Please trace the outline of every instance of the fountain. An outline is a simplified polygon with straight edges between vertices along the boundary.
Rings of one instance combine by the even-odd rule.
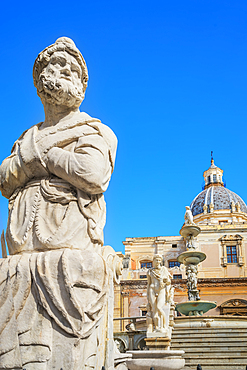
[[[185,239],[186,245],[186,251],[182,253],[178,256],[177,261],[185,265],[186,269],[187,280],[188,296],[188,301],[183,303],[176,304],[176,310],[184,315],[189,316],[197,316],[202,315],[209,310],[216,307],[216,302],[204,301],[200,300],[199,292],[197,288],[197,284],[198,264],[206,259],[206,254],[202,252],[197,250],[197,247],[195,243],[195,238],[199,235],[201,231],[200,227],[193,222],[193,216],[190,207],[186,206],[185,218],[185,222],[183,226],[180,231],[180,235]]]

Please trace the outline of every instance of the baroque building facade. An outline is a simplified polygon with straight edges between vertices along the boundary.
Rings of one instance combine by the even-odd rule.
[[[204,172],[204,189],[195,197],[190,206],[194,218],[194,222],[202,229],[196,240],[199,250],[207,254],[207,258],[198,266],[198,286],[201,300],[216,301],[217,307],[207,312],[209,316],[226,315],[247,316],[247,206],[240,196],[225,187],[223,181],[223,171],[215,165],[212,158],[210,168]],[[179,303],[187,301],[187,292],[185,268],[177,262],[177,257],[186,250],[183,236],[168,236],[127,238],[123,243],[125,247],[125,254],[118,253],[123,259],[124,269],[120,285],[115,287],[115,309],[114,314],[115,318],[141,317],[145,318],[147,301],[147,271],[152,265],[153,254],[158,253],[162,255],[164,264],[172,276],[172,283],[175,288],[174,302]],[[115,332],[124,331],[126,326],[131,321],[127,320],[115,320],[114,328]]]

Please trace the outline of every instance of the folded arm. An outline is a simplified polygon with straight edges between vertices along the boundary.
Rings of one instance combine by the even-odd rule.
[[[12,154],[3,161],[0,167],[0,191],[4,197],[9,198],[12,194],[18,187],[22,187],[29,179],[28,175],[21,157],[18,142],[16,142],[13,149]]]
[[[106,190],[113,170],[110,158],[109,148],[104,138],[98,134],[82,136],[78,141],[74,151],[72,153],[61,148],[55,147],[50,150],[47,155],[46,165],[50,172],[67,181],[77,188],[91,194],[100,194]]]

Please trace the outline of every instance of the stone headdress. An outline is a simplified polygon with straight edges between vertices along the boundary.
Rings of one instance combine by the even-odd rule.
[[[81,78],[83,87],[84,94],[87,86],[88,76],[88,72],[86,64],[84,59],[82,55],[79,50],[71,39],[67,37],[59,37],[55,43],[51,45],[46,48],[41,52],[39,54],[35,61],[33,69],[33,74],[34,84],[36,88],[38,83],[40,74],[43,70],[48,64],[53,53],[59,51],[64,51],[68,53],[74,57],[82,68],[82,76]]]

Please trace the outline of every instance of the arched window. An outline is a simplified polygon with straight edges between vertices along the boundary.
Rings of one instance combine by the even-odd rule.
[[[177,266],[178,268],[180,265],[180,263],[176,260],[169,260],[168,263],[169,268],[172,268]]]
[[[152,268],[152,262],[150,261],[141,261],[140,263],[140,267],[143,268]]]

